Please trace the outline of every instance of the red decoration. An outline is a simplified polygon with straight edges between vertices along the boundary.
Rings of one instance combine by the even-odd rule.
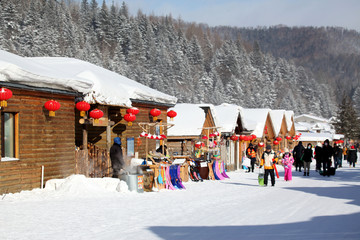
[[[269,127],[265,126],[264,133],[267,134],[268,134],[268,128]]]
[[[291,138],[291,136],[286,136],[285,138],[288,140],[292,139]]]
[[[83,117],[85,116],[85,112],[89,110],[90,108],[90,104],[84,101],[81,101],[76,104],[76,108],[80,111],[80,116]]]
[[[167,139],[167,136],[163,134],[159,135],[164,139]]]
[[[130,114],[137,115],[139,113],[139,109],[135,107],[133,107],[126,110],[126,112]]]
[[[217,131],[213,133],[217,136],[218,136],[221,134]]]
[[[245,135],[240,135],[239,138],[240,141],[244,141],[245,139]]]
[[[150,111],[150,115],[154,116],[153,117],[153,120],[156,121],[158,116],[161,114],[161,111],[158,109],[155,108]]]
[[[146,132],[142,132],[140,135],[140,137],[146,137],[148,134]]]
[[[170,117],[170,121],[173,121],[173,118],[177,116],[177,113],[175,111],[171,110],[168,112],[167,111],[167,116]]]
[[[13,94],[12,95],[12,91],[6,88],[1,88],[0,91],[0,106],[3,107],[7,107],[7,100],[11,98]]]
[[[54,100],[51,100],[47,101],[44,105],[44,106],[49,112],[49,116],[53,117],[54,115],[55,117],[55,111],[56,111],[61,108],[59,107],[61,106],[60,103]]]
[[[213,137],[217,136],[213,133],[211,133],[210,135],[209,133],[209,137],[213,138]]]
[[[127,113],[129,114],[125,114],[124,117],[125,121],[129,122],[128,123],[128,126],[132,126],[132,122],[136,120],[136,115],[135,115],[131,113]]]
[[[258,137],[254,134],[251,135],[252,140],[257,138]]]
[[[265,146],[263,142],[259,142],[258,145],[260,147],[264,147]]]
[[[250,136],[244,136],[244,141],[251,141],[252,137]]]
[[[276,140],[280,142],[281,140],[282,142],[282,138],[281,137],[277,137]]]
[[[196,144],[195,142],[195,147],[197,148],[201,148],[202,144],[201,142],[197,142]]]
[[[274,140],[273,143],[274,145],[278,145],[279,143],[279,141],[278,140]]]
[[[98,123],[100,118],[103,117],[104,113],[100,110],[99,109],[95,109],[93,110],[89,113],[90,117],[94,119],[94,123]]]
[[[238,140],[238,136],[234,135],[233,135],[229,138],[233,141],[237,141]]]

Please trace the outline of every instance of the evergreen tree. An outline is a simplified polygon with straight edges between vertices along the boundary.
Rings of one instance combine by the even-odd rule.
[[[359,120],[358,115],[350,98],[344,94],[342,101],[338,106],[338,110],[336,116],[336,120],[334,124],[336,132],[339,133],[344,134],[346,138],[353,139],[358,139],[359,137]]]

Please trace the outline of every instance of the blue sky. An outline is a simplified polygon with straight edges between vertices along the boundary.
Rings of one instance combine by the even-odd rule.
[[[244,27],[271,26],[281,24],[289,26],[338,26],[356,30],[360,32],[360,0],[125,0],[131,14],[135,15],[140,8],[144,14],[149,14],[154,13],[155,15],[162,16],[171,14],[175,18],[181,17],[184,21],[189,22],[205,23],[211,26],[223,25]],[[124,0],[110,0],[105,1],[110,6],[112,2],[120,5]],[[103,0],[98,0],[100,6]]]

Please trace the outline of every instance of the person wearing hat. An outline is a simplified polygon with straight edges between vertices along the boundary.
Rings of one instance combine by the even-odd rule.
[[[291,181],[292,179],[292,168],[294,161],[294,159],[289,151],[289,149],[287,148],[284,149],[284,154],[282,160],[282,161],[284,168],[284,180],[287,181]]]
[[[122,149],[121,144],[121,140],[119,137],[115,137],[114,139],[114,143],[110,149],[110,157],[113,170],[113,178],[118,178],[120,175],[122,171],[125,166],[125,161],[124,161]]]
[[[275,153],[271,148],[271,145],[267,145],[266,148],[265,152],[262,155],[261,160],[260,167],[261,169],[264,165],[265,172],[264,175],[264,186],[267,186],[268,181],[268,177],[270,174],[271,181],[271,185],[274,186],[275,186],[275,179],[274,164],[276,164],[278,159]]]
[[[248,158],[249,158],[251,162],[250,161],[251,167],[251,172],[254,172],[254,170],[256,159],[256,150],[253,145],[254,144],[250,143],[248,149],[247,147],[246,154]],[[248,172],[250,172],[250,166],[248,169]]]
[[[357,163],[357,151],[355,147],[353,146],[355,145],[351,145],[348,151],[348,155],[349,167],[353,166],[354,168],[355,166],[356,161]]]

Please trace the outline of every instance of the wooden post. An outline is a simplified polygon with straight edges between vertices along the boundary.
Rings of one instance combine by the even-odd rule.
[[[106,141],[107,151],[110,151],[112,141],[111,140],[111,127],[109,122],[108,125],[106,127]]]

